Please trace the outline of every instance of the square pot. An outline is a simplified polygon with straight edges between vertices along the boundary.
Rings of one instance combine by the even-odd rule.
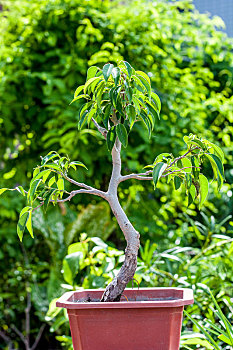
[[[184,305],[188,305],[193,303],[193,291],[190,289],[172,288],[140,288],[139,290],[135,289],[127,289],[125,290],[120,302],[99,302],[104,290],[88,290],[69,292],[64,294],[55,304],[59,307],[67,308],[69,318],[74,350],[178,350],[179,346],[182,321],[182,317]]]

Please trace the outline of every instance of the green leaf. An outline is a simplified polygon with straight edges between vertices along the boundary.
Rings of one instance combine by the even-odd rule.
[[[198,180],[200,171],[199,167],[200,165],[198,160],[197,157],[193,156],[191,156],[191,163],[193,168],[192,169],[192,173],[194,177],[195,180]]]
[[[154,104],[149,102],[146,103],[146,104],[148,112],[153,116],[154,122],[157,117],[159,118],[159,113],[157,109],[156,109]]]
[[[88,99],[89,97],[90,99],[89,95],[85,94],[81,95],[80,95],[73,99],[70,103],[70,105],[74,102],[82,98]]]
[[[167,164],[162,162],[160,162],[156,164],[153,170],[153,172],[152,176],[153,176],[154,187],[155,189],[158,181],[161,177],[167,167]]]
[[[224,160],[224,154],[220,147],[214,144],[209,141],[208,140],[208,144],[211,145],[211,146],[217,154],[217,155],[220,159],[223,164]]]
[[[187,189],[189,189],[191,187],[192,183],[192,177],[190,173],[186,173],[185,176]]]
[[[64,258],[63,263],[63,274],[65,281],[71,285],[73,285],[73,281],[79,269],[80,263],[80,259],[81,261],[83,257],[83,253],[79,251],[68,255]]]
[[[110,152],[111,152],[113,147],[115,143],[116,137],[116,131],[114,126],[108,131],[107,136],[107,147]]]
[[[220,158],[217,156],[213,154],[206,154],[206,155],[209,159],[212,158],[215,163],[217,167],[218,171],[222,177],[223,179],[224,177],[224,170],[223,165]]]
[[[64,182],[63,178],[59,178],[57,182],[57,184],[58,190],[63,191],[64,191]],[[61,191],[60,196],[61,199],[63,194],[63,193]]]
[[[38,187],[42,181],[42,179],[38,179],[36,180],[35,180],[31,183],[29,192],[28,193],[28,198],[31,200],[29,201],[33,201],[33,198]]]
[[[118,96],[121,90],[121,86],[117,87],[113,87],[109,92],[109,97],[112,104],[116,109],[117,107],[117,102]]]
[[[48,163],[50,164],[45,164],[44,167],[50,168],[58,171],[62,171],[61,170],[60,166],[54,163]]]
[[[217,337],[225,343],[231,345],[233,345],[233,344],[229,338],[222,334]]]
[[[133,68],[132,67],[127,61],[123,61],[124,64],[127,70],[129,78],[131,78],[131,77],[133,73]]]
[[[215,350],[221,350],[217,343],[214,340],[210,334],[193,318],[184,310],[184,314],[199,328],[210,342],[215,348]]]
[[[206,154],[205,152],[205,157],[207,157],[211,164],[213,171],[215,180],[216,178],[218,183],[218,187],[219,189],[222,187],[224,176],[224,170],[223,165],[219,157],[213,154]]]
[[[142,110],[141,109],[140,116],[146,126],[148,130],[149,135],[149,139],[151,137],[151,133],[152,129],[151,122],[146,113]]]
[[[32,224],[32,210],[30,210],[29,213],[28,219],[26,224],[26,228],[27,228],[32,238],[34,238]]]
[[[75,91],[74,96],[74,100],[76,98],[83,89],[84,87],[84,85],[82,85],[78,87]]]
[[[14,189],[16,190],[22,194],[24,197],[25,195],[25,191],[22,186],[18,186]]]
[[[44,203],[44,208],[46,212],[51,198],[55,193],[55,192],[59,191],[56,189],[52,189],[48,191],[47,192],[45,196]]]
[[[104,112],[104,114],[102,120],[104,125],[107,130],[108,128],[108,123],[111,112],[111,108],[112,108],[111,104],[109,104],[105,107]]]
[[[85,95],[89,87],[91,87],[91,86],[94,82],[94,86],[95,85],[103,79],[100,77],[94,77],[90,79],[85,83],[84,88],[84,93]]]
[[[192,184],[190,188],[189,187],[188,196],[188,206],[194,202],[196,194],[196,189],[194,185]]]
[[[134,106],[132,105],[127,105],[126,108],[126,113],[129,119],[130,125],[130,130],[134,124],[134,123],[136,119],[136,111]]]
[[[103,75],[106,82],[107,82],[109,77],[111,74],[114,67],[114,65],[109,63],[107,64],[105,64],[103,68]]]
[[[54,175],[50,180],[49,179],[48,186],[51,187],[52,186],[55,181],[56,183],[56,179]]]
[[[0,195],[4,193],[6,191],[11,189],[6,188],[2,188],[1,190],[0,188]]]
[[[92,78],[95,77],[96,74],[99,70],[99,68],[95,66],[92,66],[88,69],[87,74],[87,81]]]
[[[148,81],[143,75],[139,74],[137,74],[138,79],[139,78],[141,82],[144,86],[145,87],[149,97],[151,96],[151,89],[150,80],[148,76],[147,78],[149,79],[149,83]],[[145,72],[144,74],[146,75]]]
[[[128,83],[125,81],[124,80],[125,88],[126,95],[130,104],[131,102],[132,104],[133,90],[129,85],[128,87]]]
[[[180,187],[182,183],[182,181],[178,176],[174,176],[174,182],[175,190],[178,190]]]
[[[115,86],[117,86],[119,82],[120,78],[121,72],[119,67],[116,67],[112,69],[112,76],[114,80]]]
[[[51,153],[42,158],[41,164],[42,166],[46,164],[48,161],[58,157],[60,158],[60,156],[55,152],[53,153]]]
[[[81,162],[79,161],[74,161],[69,164],[72,164],[83,167],[87,170],[89,169]]]
[[[202,174],[199,175],[200,192],[200,198],[199,209],[201,208],[204,202],[205,201],[208,194],[208,187],[209,187],[207,178]]]
[[[32,208],[28,206],[21,210],[17,226],[17,233],[21,242],[22,242],[23,234],[25,230],[26,226],[29,216],[29,214]]]
[[[192,165],[191,161],[187,158],[183,158],[181,161],[182,163],[182,167],[185,168],[184,171],[190,173],[192,172]]]
[[[151,91],[151,96],[154,102],[157,107],[159,114],[161,110],[161,102],[159,97],[156,93],[152,92]]]
[[[123,146],[126,148],[128,144],[128,136],[125,126],[122,124],[118,124],[116,127],[116,132],[119,139]]]

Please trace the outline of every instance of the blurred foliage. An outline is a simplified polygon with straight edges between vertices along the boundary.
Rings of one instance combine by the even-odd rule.
[[[161,118],[151,139],[147,139],[147,131],[139,127],[132,132],[127,152],[123,151],[123,173],[140,171],[146,164],[150,164],[159,152],[177,152],[184,149],[183,135],[191,133],[219,142],[226,156],[226,181],[221,194],[217,195],[213,186],[205,208],[208,223],[193,204],[188,209],[181,192],[174,193],[167,184],[161,183],[154,192],[151,184],[132,181],[121,185],[119,195],[123,206],[141,236],[143,251],[140,256],[138,275],[142,285],[186,285],[195,287],[197,303],[193,310],[202,317],[211,313],[209,298],[203,296],[196,284],[204,282],[213,290],[219,293],[219,300],[227,314],[223,299],[229,300],[232,290],[232,259],[229,253],[232,249],[232,230],[227,223],[220,225],[221,220],[231,214],[233,205],[232,187],[233,171],[232,144],[233,121],[232,92],[233,56],[231,39],[221,32],[222,21],[216,17],[212,19],[198,13],[190,1],[142,1],[115,2],[108,0],[20,0],[4,1],[0,19],[1,46],[0,51],[0,111],[0,187],[27,186],[32,175],[28,170],[36,166],[40,155],[54,149],[84,162],[89,170],[85,176],[87,182],[105,190],[109,179],[111,163],[102,139],[93,128],[77,131],[77,106],[69,105],[76,87],[84,82],[87,67],[94,64],[101,66],[108,61],[114,63],[123,58],[136,68],[147,72],[152,81],[152,87],[162,100]],[[32,301],[31,318],[31,339],[35,339],[37,332],[44,320],[48,307],[48,302],[62,293],[62,262],[69,245],[78,241],[80,232],[84,231],[91,235],[108,239],[113,247],[123,250],[125,243],[114,219],[110,222],[110,213],[102,202],[82,195],[67,206],[49,210],[48,215],[38,211],[34,220],[35,240],[26,235],[21,247],[16,234],[16,220],[25,201],[20,196],[10,193],[0,197],[0,268],[3,272],[0,279],[0,328],[13,340],[15,349],[22,349],[22,343],[11,327],[14,323],[23,332],[28,285],[29,283]],[[57,346],[47,327],[44,331],[40,346],[49,350]],[[101,220],[97,225],[94,220],[96,215],[102,217],[108,228],[104,233]],[[84,180],[84,172],[80,171],[78,177],[75,172],[71,175],[79,181]],[[184,270],[188,257],[192,262],[189,270]],[[155,253],[147,247],[159,243]],[[6,349],[6,343],[1,341],[0,349]],[[215,235],[225,235],[229,238],[219,238]],[[68,343],[70,339],[65,337],[62,341]],[[183,217],[184,210],[189,217]]]

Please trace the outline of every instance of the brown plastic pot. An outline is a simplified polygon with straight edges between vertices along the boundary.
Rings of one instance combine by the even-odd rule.
[[[121,302],[99,302],[104,290],[88,290],[66,293],[57,301],[56,305],[67,309],[69,318],[74,350],[179,350],[180,335],[182,323],[182,316],[184,305],[193,304],[193,292],[191,289],[169,288],[140,288],[139,290],[133,289],[126,289],[122,297]]]

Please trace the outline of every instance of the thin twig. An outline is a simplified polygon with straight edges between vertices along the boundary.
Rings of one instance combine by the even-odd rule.
[[[24,343],[25,347],[27,347],[27,341],[24,336],[23,333],[22,333],[17,329],[15,325],[12,325],[11,329],[19,336],[23,343]]]
[[[2,337],[2,338],[7,344],[9,348],[9,350],[13,350],[13,343],[10,337],[7,336],[4,332],[0,331],[0,337]]]
[[[43,332],[46,326],[44,323],[40,328],[39,332],[38,333],[34,343],[32,347],[31,346],[31,350],[35,350],[41,338]]]
[[[104,128],[100,126],[96,120],[92,117],[92,119],[91,119],[98,130],[104,137],[106,140],[107,136],[107,132],[109,132]]]
[[[56,203],[63,203],[71,200],[75,195],[80,194],[84,194],[82,193],[88,194],[92,194],[101,197],[105,199],[107,199],[107,194],[104,192],[93,188],[93,189],[88,190],[84,189],[76,190],[77,191],[72,191],[69,196],[63,199],[57,199]],[[42,200],[42,202],[36,207],[31,211],[33,212],[39,208],[44,204],[44,202],[43,198],[39,197],[37,197],[38,200]],[[48,202],[52,203],[56,201],[55,200],[51,200]]]
[[[190,148],[185,154],[174,159],[174,161],[169,165],[167,169],[171,168],[176,162],[184,158],[190,153],[194,150],[199,149],[200,149],[200,147],[196,147],[194,148]]]
[[[27,291],[27,305],[25,309],[25,328],[26,334],[25,338],[27,342],[29,349],[30,347],[30,319],[31,303],[31,293]]]

